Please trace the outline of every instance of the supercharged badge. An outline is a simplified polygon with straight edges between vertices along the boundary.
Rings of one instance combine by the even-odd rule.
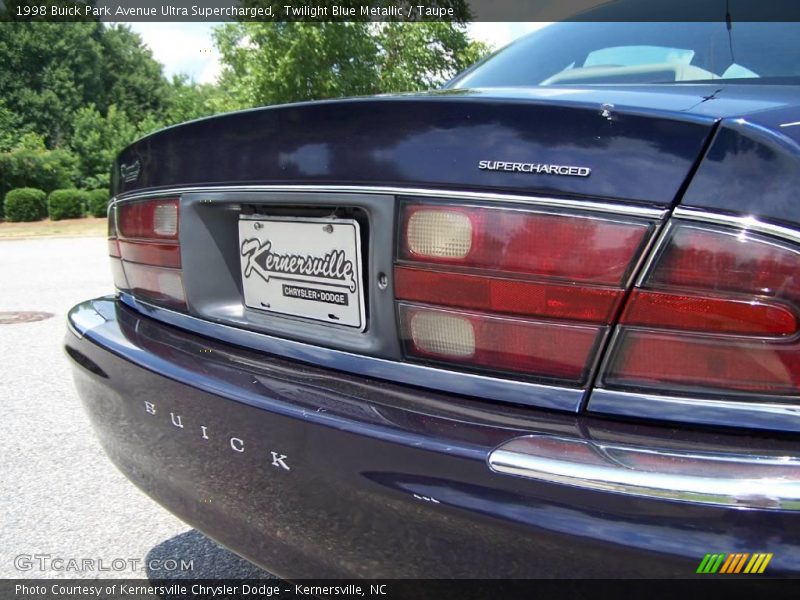
[[[586,167],[537,163],[511,162],[503,161],[480,160],[477,167],[482,170],[515,172],[537,174],[543,174],[565,176],[588,177],[591,173],[591,169]]]

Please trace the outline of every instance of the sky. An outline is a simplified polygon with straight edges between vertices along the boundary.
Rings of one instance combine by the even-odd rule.
[[[134,31],[138,32],[152,51],[156,60],[163,63],[166,76],[182,73],[199,83],[214,83],[220,72],[219,55],[214,48],[211,32],[216,23],[151,23],[139,22],[129,24]],[[487,42],[497,49],[509,43],[518,37],[543,25],[536,23],[504,23],[483,22],[469,24],[469,32],[472,38]]]

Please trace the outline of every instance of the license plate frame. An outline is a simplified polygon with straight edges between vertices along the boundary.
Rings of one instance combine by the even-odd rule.
[[[365,300],[362,273],[363,268],[360,224],[354,219],[290,217],[262,215],[240,215],[238,224],[240,271],[243,304],[248,308],[264,312],[364,331],[366,327]]]

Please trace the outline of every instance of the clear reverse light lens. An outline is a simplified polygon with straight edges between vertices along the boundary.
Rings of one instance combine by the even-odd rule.
[[[435,258],[458,259],[466,257],[472,247],[472,224],[470,218],[465,214],[449,210],[431,209],[422,209],[413,212],[409,218],[407,228],[407,242],[409,250],[415,255]]]
[[[399,306],[402,339],[407,354],[420,358],[486,369],[528,374],[581,385],[586,381],[588,359],[599,338],[606,334],[607,327],[561,324],[491,316],[473,312],[467,313],[403,303]]]
[[[178,227],[178,209],[177,204],[170,203],[168,204],[161,204],[155,207],[154,214],[154,233],[161,236],[173,236],[177,233]]]
[[[417,312],[410,318],[410,329],[412,341],[416,347],[424,352],[436,355],[457,358],[464,358],[472,356],[475,351],[475,336],[473,326],[469,319],[439,313],[425,312]]]

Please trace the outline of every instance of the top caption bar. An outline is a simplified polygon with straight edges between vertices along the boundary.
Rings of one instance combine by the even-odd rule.
[[[664,22],[668,21],[687,22],[717,21],[730,23],[750,21],[800,22],[800,2],[793,0],[335,0],[195,0],[190,3],[177,0],[154,1],[120,0],[70,1],[46,0],[0,0],[0,21],[34,21],[187,22],[249,21],[282,22],[300,21],[311,22],[354,21],[453,21],[458,22],[481,21],[511,21],[540,22],[565,21]]]

